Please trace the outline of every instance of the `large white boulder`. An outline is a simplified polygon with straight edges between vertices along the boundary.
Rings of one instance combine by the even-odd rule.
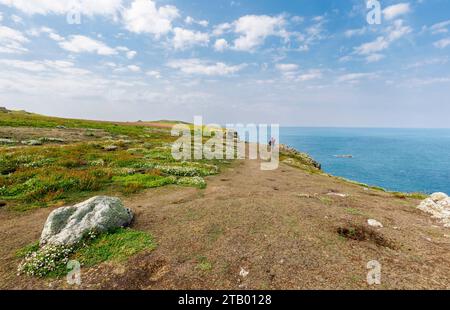
[[[433,218],[436,218],[441,220],[445,227],[450,227],[450,197],[443,193],[434,193],[428,198],[422,201],[418,207],[419,209],[432,215]]]
[[[105,232],[129,225],[133,217],[133,213],[129,209],[124,207],[122,201],[118,198],[102,196],[97,196],[76,205],[56,209],[48,217],[41,235],[40,244],[43,245],[49,244],[62,245],[72,245],[78,242],[88,233],[92,231],[99,232]]]
[[[438,202],[447,198],[449,197],[444,193],[440,192],[436,192],[438,193],[433,193],[430,197],[434,202]]]

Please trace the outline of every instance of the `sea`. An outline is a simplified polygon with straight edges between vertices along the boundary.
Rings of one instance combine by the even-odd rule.
[[[378,186],[390,191],[434,193],[432,192],[444,192],[450,195],[450,129],[401,129],[347,128],[319,128],[281,127],[280,132],[280,142],[286,144],[311,155],[315,160],[321,163],[324,171],[331,174],[374,186]]]

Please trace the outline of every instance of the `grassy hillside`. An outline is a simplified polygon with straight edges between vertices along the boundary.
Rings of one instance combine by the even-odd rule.
[[[228,161],[175,162],[171,155],[171,143],[175,138],[170,135],[170,126],[161,129],[162,121],[158,122],[158,127],[153,127],[150,122],[140,125],[50,117],[21,111],[1,110],[0,115],[0,198],[12,210],[26,210],[32,208],[60,205],[102,192],[118,192],[126,195],[138,192],[146,188],[158,187],[173,184],[183,186],[206,187],[203,177],[218,173],[221,166],[226,165]]]
[[[212,289],[385,288],[449,288],[448,229],[416,208],[424,195],[386,192],[382,189],[331,176],[321,171],[320,165],[307,155],[287,147],[281,147],[279,170],[261,171],[259,160],[226,161],[222,160],[177,162],[171,157],[171,145],[175,138],[170,136],[171,121],[124,123],[66,119],[38,115],[25,112],[13,112],[0,108],[0,257],[4,258],[0,268],[0,288],[72,288],[65,283],[66,261],[73,258],[80,262],[83,272],[81,289]],[[89,235],[73,248],[57,247],[39,248],[37,242],[49,213],[59,206],[84,200],[98,194],[117,196],[136,214],[131,227],[99,235]],[[367,285],[367,263],[375,259],[383,265],[382,285],[375,287]],[[370,227],[369,219],[378,220],[383,227]]]

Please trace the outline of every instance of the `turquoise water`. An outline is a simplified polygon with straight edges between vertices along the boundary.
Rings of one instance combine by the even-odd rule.
[[[315,159],[321,163],[325,172],[375,186],[380,186],[392,191],[432,193],[438,191],[450,193],[450,129],[385,129],[325,128],[301,128],[288,127],[280,129],[280,141],[309,154]],[[353,158],[336,158],[335,155],[345,155],[353,155]]]

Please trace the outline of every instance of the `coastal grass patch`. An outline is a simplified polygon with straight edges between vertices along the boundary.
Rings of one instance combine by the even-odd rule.
[[[100,194],[112,190],[127,194],[133,194],[145,189],[173,184],[203,188],[207,185],[202,177],[219,173],[220,167],[226,165],[225,161],[216,160],[210,161],[204,160],[179,162],[172,159],[169,146],[172,140],[160,138],[156,140],[138,140],[127,143],[120,141],[91,141],[60,145],[24,146],[17,148],[0,148],[0,200],[8,202],[8,209],[19,211],[62,204],[80,199],[94,193]],[[104,148],[110,144],[118,147],[110,150]],[[141,147],[143,143],[149,143],[149,149]]]
[[[26,112],[6,110],[0,113],[0,127],[14,127],[23,129],[21,136],[0,140],[6,142],[0,146],[0,200],[6,202],[8,210],[21,211],[52,206],[57,206],[79,201],[91,195],[118,192],[126,195],[137,193],[142,190],[171,184],[201,188],[207,187],[204,177],[220,173],[221,168],[230,165],[231,160],[208,160],[204,159],[180,162],[173,159],[171,152],[171,147],[176,138],[171,136],[169,122],[167,128],[158,128],[148,127],[150,123],[139,122],[135,123],[119,123],[50,117]],[[57,138],[45,137],[35,138],[37,129],[56,129],[60,132]],[[70,139],[73,129],[81,129],[80,133],[84,133],[81,141]],[[36,139],[42,145],[20,144],[21,139]],[[32,137],[24,136],[25,133],[31,133]],[[65,130],[70,137],[66,139]]]
[[[172,176],[168,176],[166,177],[158,175],[150,174],[132,174],[134,175],[121,176],[117,176],[113,177],[113,181],[121,184],[127,187],[132,186],[143,188],[153,188],[176,183],[176,178]]]
[[[94,132],[88,130],[90,129],[100,129],[114,135],[123,135],[138,136],[145,133],[146,127],[144,126],[119,124],[108,122],[74,119],[59,118],[30,113],[23,111],[10,111],[7,113],[0,113],[0,126],[42,128],[55,128],[59,127],[66,128],[82,128],[87,129],[86,135],[95,136]],[[165,135],[170,136],[170,131],[166,130],[165,132],[160,132],[161,135],[165,134]]]
[[[75,260],[79,262],[82,267],[91,267],[106,261],[121,262],[138,253],[144,251],[151,251],[156,249],[157,245],[152,235],[145,232],[138,231],[127,228],[121,228],[111,232],[97,235],[93,233],[88,234],[85,238],[74,246],[50,245],[40,247],[38,242],[33,243],[22,248],[16,252],[16,257],[23,259],[18,268],[18,273],[41,278],[58,278],[66,275],[68,271],[67,264],[70,260]]]
[[[204,272],[208,272],[212,270],[213,266],[211,262],[209,262],[208,258],[205,256],[199,256],[197,260],[197,269]]]
[[[82,266],[89,267],[107,261],[121,262],[125,260],[129,257],[143,251],[150,251],[156,249],[157,245],[152,235],[145,232],[122,228],[114,232],[103,234],[93,240],[86,246],[82,247],[76,251],[72,258],[79,261]]]
[[[345,212],[351,215],[364,216],[366,216],[366,214],[362,211],[356,208],[354,208],[348,207],[350,208],[345,208]]]
[[[205,189],[207,186],[207,184],[205,180],[201,177],[195,176],[197,177],[183,177],[179,178],[176,182],[176,184],[184,186],[195,187],[202,189]]]
[[[323,196],[319,196],[321,197],[318,197],[319,201],[328,206],[331,206],[334,202],[335,201],[331,198]]]
[[[408,198],[422,200],[427,198],[428,196],[427,194],[416,192],[418,193],[408,193],[396,192],[392,192],[393,196],[397,197],[395,198],[406,199]]]

